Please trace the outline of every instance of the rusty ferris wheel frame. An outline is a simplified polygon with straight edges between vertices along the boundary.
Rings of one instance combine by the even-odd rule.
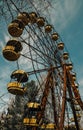
[[[31,21],[25,26],[24,26],[22,31],[20,35],[16,37],[14,34],[14,40],[17,39],[21,42],[24,49],[20,54],[20,59],[17,59],[17,69],[23,68],[22,67],[20,61],[22,59],[26,59],[27,69],[30,64],[31,68],[27,70],[28,75],[31,76],[33,75],[34,79],[37,83],[39,87],[37,91],[38,92],[33,95],[33,98],[41,99],[40,100],[41,111],[38,111],[36,115],[37,123],[41,128],[41,124],[46,123],[40,120],[44,119],[48,120],[48,123],[54,123],[55,125],[54,129],[57,130],[63,130],[70,127],[70,126],[74,125],[77,130],[81,129],[79,127],[78,121],[80,120],[80,112],[76,111],[76,107],[75,103],[76,101],[78,105],[83,111],[83,103],[81,99],[76,81],[76,75],[74,71],[73,73],[73,68],[71,60],[69,56],[68,52],[64,52],[66,51],[65,46],[60,36],[56,31],[54,27],[50,24],[49,18],[46,18],[45,11],[49,12],[48,8],[52,6],[50,2],[48,1],[43,1],[36,3],[36,0],[32,2],[30,0],[24,1],[17,1],[9,0],[5,1],[5,0],[3,2],[3,7],[5,8],[2,8],[1,12],[8,25],[13,21],[20,18],[17,18],[19,14],[23,12],[27,12],[29,15],[34,12],[36,13],[37,17],[35,22]],[[74,119],[73,124],[71,121],[71,117],[75,118]],[[37,127],[33,126],[32,129],[37,129]],[[51,31],[48,31],[47,27],[49,27]],[[11,39],[13,38],[10,35]],[[6,16],[6,12],[8,12],[7,14]],[[25,21],[20,21],[23,22]]]

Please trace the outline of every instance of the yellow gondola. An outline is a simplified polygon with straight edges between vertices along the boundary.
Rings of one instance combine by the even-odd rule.
[[[26,88],[22,88],[22,87],[21,83],[17,82],[10,82],[9,84],[8,82],[7,88],[9,93],[16,95],[22,95],[26,92]]]
[[[4,58],[5,58],[10,61],[15,61],[20,57],[20,53],[18,53],[22,50],[22,46],[20,42],[16,40],[9,40],[6,45],[3,49],[2,53],[3,53]]]
[[[30,23],[30,18],[28,13],[26,12],[22,12],[18,14],[17,19],[19,19],[25,24],[23,25],[28,25],[29,21]]]
[[[13,40],[9,40],[6,45],[10,45],[15,47],[15,51],[18,52],[22,50],[22,47],[21,42],[15,39],[11,39]]]
[[[31,12],[30,14],[29,12],[30,21],[32,24],[36,23],[37,18],[37,14],[35,12]]]
[[[63,54],[63,58],[64,60],[68,60],[69,56],[67,52],[64,52]]]
[[[35,102],[29,102],[27,105],[29,109],[34,110],[32,111],[37,110],[41,110],[40,105],[39,103]]]
[[[57,41],[59,37],[58,35],[59,34],[55,32],[55,34],[54,32],[51,36],[52,40]]]
[[[54,130],[56,125],[54,123],[50,123],[46,125],[46,130]]]
[[[11,61],[15,61],[20,57],[20,53],[18,53],[14,51],[14,47],[12,46],[7,46],[3,48],[3,55],[7,60]]]
[[[52,30],[52,25],[46,25],[45,27],[45,31],[46,33],[50,33]]]
[[[9,24],[8,29],[9,34],[14,37],[20,37],[22,35],[24,28],[24,23],[19,19],[17,19],[13,21]]]
[[[57,46],[59,50],[63,50],[64,48],[64,44],[65,43],[61,42],[60,43],[59,42]]]
[[[75,82],[76,80],[76,74],[74,73],[72,73],[72,77]]]
[[[43,124],[39,127],[43,130],[45,130],[46,126],[47,125]]]
[[[25,125],[29,124],[29,118],[24,118],[23,121],[24,126]]]
[[[18,82],[27,82],[28,80],[28,74],[23,70],[16,70],[12,72],[11,77],[13,79],[17,79]]]
[[[73,68],[73,64],[72,63],[68,63],[66,67],[67,67],[68,70],[72,70]]]
[[[39,27],[43,27],[45,23],[45,19],[42,17],[38,17],[36,22]]]
[[[38,120],[34,117],[30,118],[24,118],[23,123],[25,125],[29,126],[33,126],[37,127],[38,126],[37,121]]]

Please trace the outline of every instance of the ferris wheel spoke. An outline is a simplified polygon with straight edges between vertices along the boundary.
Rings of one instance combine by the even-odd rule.
[[[36,52],[38,56],[39,55],[43,60],[44,55],[46,58],[44,60],[47,58],[48,58],[52,61],[55,61],[56,63],[56,59],[50,57],[38,49],[31,45],[29,45],[31,44],[27,42],[23,39],[22,38],[21,36],[22,41],[30,47],[35,51],[35,54]],[[39,54],[40,52],[43,56],[42,58]],[[39,52],[39,53],[38,54],[38,52]]]
[[[41,89],[41,84],[38,77],[37,74],[35,73],[35,76]],[[32,61],[32,65],[35,72],[35,66],[34,66],[34,62]],[[32,59],[32,53],[31,53],[31,50],[30,50],[30,54]],[[29,48],[30,49],[30,48]],[[35,96],[36,96],[36,95]],[[34,96],[33,97],[34,97]]]
[[[37,61],[39,60],[32,59],[29,57],[22,54],[21,53],[22,56],[29,59],[35,61],[33,62],[40,63],[38,64],[45,66],[49,66],[44,64],[46,63],[42,62]]]
[[[14,18],[11,10],[7,1],[6,2],[7,6],[10,14],[13,20],[13,18]]]
[[[31,43],[27,43],[24,39],[24,43],[28,45],[33,51],[34,53],[38,55],[41,59],[43,61],[48,64],[46,60],[45,61],[44,57],[43,57],[39,54],[44,52],[39,52],[41,51],[37,49],[31,45],[29,44]],[[47,56],[47,55],[46,54],[46,56]],[[26,57],[26,56],[25,55],[25,57]]]
[[[38,32],[38,35],[35,31],[34,33],[35,28],[31,28],[33,29],[29,28],[33,31],[34,35],[33,36],[35,35],[37,39],[37,40],[38,41],[34,40],[35,46],[36,48],[40,48],[38,49],[47,55],[47,50],[45,46],[44,48],[43,41],[42,42],[43,38],[39,38],[43,36],[40,35],[40,37],[38,36],[40,32]],[[32,37],[32,41],[34,38],[35,37]],[[41,40],[40,41],[40,39],[41,39]]]
[[[41,33],[41,30],[38,30],[38,35],[36,34],[35,35],[37,35],[39,43],[38,41],[39,45],[42,47],[43,52],[46,54],[49,55],[49,52],[51,52],[51,49],[49,48],[49,46],[47,48],[46,41],[45,41],[45,37],[43,37],[42,33]],[[35,28],[33,30],[35,30]],[[40,35],[40,37],[38,35]],[[41,38],[40,38],[41,37]],[[40,40],[41,39],[41,40]]]
[[[39,36],[34,30],[36,29],[32,29],[29,25],[29,28],[33,31],[34,31],[34,34],[36,35],[40,42],[38,43],[42,43],[39,45],[41,45],[44,50],[44,47],[43,47],[44,45],[47,50],[48,48],[48,51],[52,53],[54,55],[53,51],[46,45],[46,42],[45,44],[43,40],[42,42],[43,37],[42,40]],[[40,36],[42,36],[41,34]],[[41,33],[41,30],[40,31]],[[45,37],[45,39],[46,39],[46,38]],[[49,43],[49,42],[48,41],[48,43]],[[44,51],[44,53],[45,53],[45,52]],[[42,45],[43,45],[43,46],[42,46]]]

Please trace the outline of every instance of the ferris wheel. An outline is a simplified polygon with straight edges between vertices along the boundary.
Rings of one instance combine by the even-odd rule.
[[[47,6],[51,6],[49,2],[50,1],[45,1],[37,2],[37,5],[35,0],[32,2],[28,0],[28,4],[27,6],[25,1],[19,2],[19,0],[17,4],[12,0],[8,0],[10,1],[6,2],[8,8],[7,9],[9,12],[9,16],[10,20],[6,21],[8,22],[8,32],[10,36],[10,39],[6,44],[2,51],[4,58],[11,62],[17,63],[17,68],[11,72],[11,77],[10,75],[11,80],[8,84],[7,88],[8,92],[14,95],[23,96],[26,92],[27,91],[25,86],[26,82],[32,79],[35,81],[38,86],[37,90],[33,95],[32,99],[36,99],[33,101],[28,101],[25,110],[25,116],[23,120],[24,125],[28,128],[29,127],[34,130],[38,129],[55,130],[66,130],[72,127],[76,129],[77,130],[79,130],[79,122],[81,117],[80,112],[80,110],[83,110],[83,103],[81,99],[76,78],[76,74],[73,69],[73,65],[65,46],[65,45],[61,38],[59,34],[55,29],[53,25],[51,24],[49,19],[45,17],[42,11],[46,9]],[[10,5],[12,5],[12,9],[11,10]],[[24,8],[21,10],[20,6]]]

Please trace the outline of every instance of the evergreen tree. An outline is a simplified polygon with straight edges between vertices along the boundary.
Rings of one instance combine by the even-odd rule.
[[[27,87],[27,91],[25,95],[27,96],[29,101],[35,101],[36,99],[35,100],[36,96],[36,95],[38,88],[38,86],[34,83],[36,82],[32,80],[25,85]]]

